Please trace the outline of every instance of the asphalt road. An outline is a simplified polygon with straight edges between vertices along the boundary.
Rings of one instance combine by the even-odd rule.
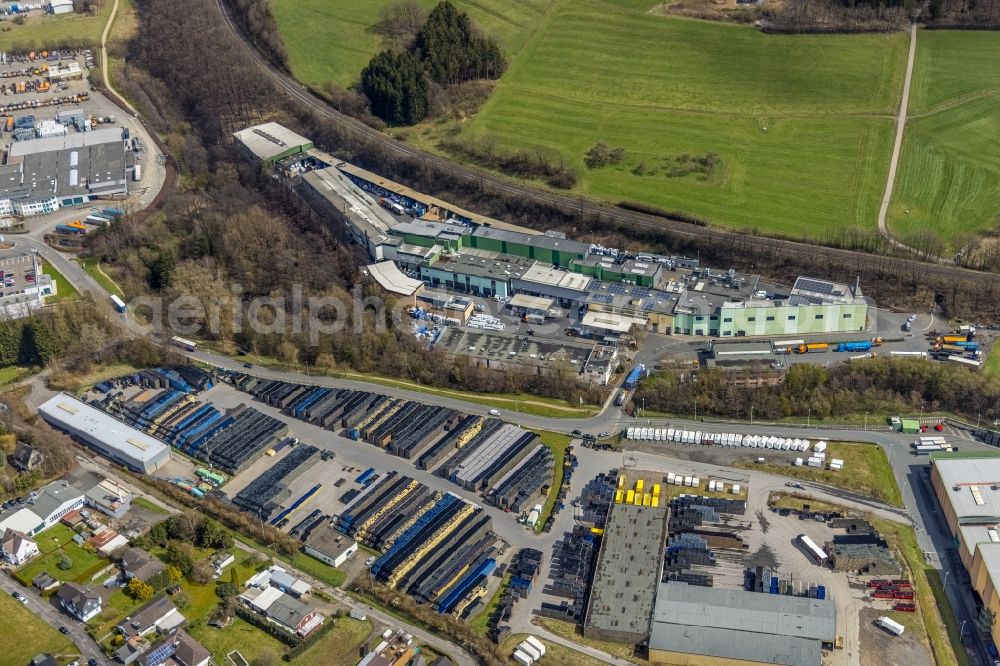
[[[85,664],[89,658],[95,658],[103,666],[110,663],[105,658],[99,647],[85,631],[85,625],[63,611],[50,599],[44,599],[39,596],[37,589],[24,587],[7,576],[0,576],[0,589],[4,593],[9,595],[16,590],[28,598],[26,608],[55,628],[66,627],[69,631],[67,637],[71,639],[81,654],[80,663]],[[0,656],[0,662],[4,661]]]
[[[850,441],[874,441],[885,448],[904,497],[907,517],[916,527],[918,541],[932,563],[948,573],[948,593],[962,620],[971,621],[966,595],[962,595],[957,585],[958,576],[951,568],[946,554],[951,540],[939,518],[933,497],[929,503],[922,485],[920,467],[926,463],[910,456],[908,446],[911,437],[890,433],[839,430],[834,432],[795,425],[765,425],[745,423],[707,425],[703,422],[672,419],[641,419],[643,423],[656,426],[693,424],[722,432],[746,434],[772,434],[820,439],[833,438]],[[78,265],[40,241],[43,233],[63,219],[53,215],[29,233],[11,238],[21,249],[36,250],[49,261],[80,291],[90,291],[101,306],[131,335],[149,335],[148,331],[130,319],[113,312],[108,302],[109,294]],[[296,373],[254,368],[254,374],[273,379],[363,390],[372,390],[397,397],[426,402],[483,415],[489,412],[489,407],[452,398],[346,380],[322,377],[305,377]],[[635,421],[610,404],[610,399],[598,415],[581,419],[557,419],[520,413],[514,410],[501,410],[501,417],[524,426],[567,433],[576,428],[588,433],[613,432]],[[510,515],[495,511],[494,520],[498,533],[516,547],[528,545],[547,551],[557,537],[572,526],[572,511],[564,511],[557,517],[555,527],[550,534],[538,536],[513,523]],[[603,451],[578,450],[581,465],[576,477],[583,483],[598,473],[623,464],[622,455]],[[691,342],[662,337],[638,353],[637,360],[649,364],[662,354],[686,349]],[[243,364],[220,355],[199,351],[188,356],[221,368],[241,370]],[[871,510],[870,503],[862,504],[842,495],[829,495],[825,489],[807,485],[807,493],[814,497]],[[513,625],[519,630],[546,633],[530,625],[530,603],[520,602]],[[448,491],[462,493],[457,487],[411,468],[407,471],[434,488],[443,483]],[[400,466],[399,458],[371,460],[369,466],[381,468]],[[360,453],[359,466],[377,451],[372,447],[351,447]],[[324,431],[305,435],[310,441],[321,442],[332,433]],[[781,481],[780,477],[756,479],[753,483],[765,486]],[[962,442],[963,450],[989,448],[975,442]],[[297,86],[290,93],[317,103]],[[307,424],[295,422],[294,430],[301,433]],[[340,452],[343,442],[329,443]],[[985,654],[979,644],[977,658],[982,659]],[[881,509],[899,519],[898,513],[888,509]],[[606,655],[601,658],[612,663],[618,661]],[[728,473],[747,474],[741,470],[728,470]],[[406,630],[420,636],[414,626]],[[146,139],[146,146],[155,146],[154,141]],[[655,455],[657,461],[670,460]],[[546,636],[558,643],[557,637]]]

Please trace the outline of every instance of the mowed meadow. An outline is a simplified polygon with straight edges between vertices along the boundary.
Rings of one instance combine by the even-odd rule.
[[[891,231],[900,237],[928,229],[937,234],[950,249],[958,249],[977,234],[997,229],[1000,213],[1000,34],[994,32],[921,30],[919,34],[907,125],[897,183],[888,220]]]
[[[710,223],[759,232],[821,239],[841,228],[859,226],[874,230],[892,146],[894,119],[905,69],[907,35],[766,35],[752,27],[698,21],[650,14],[653,0],[453,0],[486,31],[501,37],[511,65],[477,114],[465,120],[430,121],[401,135],[441,153],[449,141],[485,142],[500,151],[527,150],[570,163],[580,176],[574,191],[612,202],[637,201],[706,218]],[[276,0],[273,6],[292,58],[293,72],[309,84],[329,80],[345,85],[352,83],[380,42],[370,29],[387,0],[367,1],[362,9],[344,0]],[[600,140],[625,152],[621,163],[590,169],[583,163],[586,152]]]

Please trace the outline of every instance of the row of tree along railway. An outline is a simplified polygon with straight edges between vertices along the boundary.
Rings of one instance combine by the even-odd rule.
[[[414,179],[427,178],[437,189],[450,191],[484,210],[551,228],[558,225],[571,231],[619,233],[628,238],[662,246],[679,253],[700,253],[703,259],[752,266],[775,277],[792,276],[803,273],[841,277],[851,273],[861,276],[869,286],[868,293],[885,305],[910,305],[934,301],[946,314],[1000,320],[1000,276],[969,270],[951,264],[923,262],[905,255],[888,256],[783,239],[765,238],[638,212],[582,198],[541,190],[514,182],[481,169],[455,163],[406,144],[336,110],[272,64],[251,45],[231,19],[222,0],[216,2],[226,24],[246,48],[254,61],[291,100],[317,114],[317,119],[333,122],[314,133],[333,148],[354,151],[354,160],[395,180],[418,186]]]

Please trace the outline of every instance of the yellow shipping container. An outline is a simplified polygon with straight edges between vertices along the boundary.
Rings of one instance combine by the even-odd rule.
[[[626,503],[629,504],[634,504],[635,494],[634,490],[629,489],[627,492],[626,499]]]
[[[660,493],[660,484],[654,484],[653,487],[653,496],[655,497],[659,497]]]
[[[638,479],[636,483],[636,492],[640,493],[643,492],[644,486],[644,482],[642,479]]]
[[[643,496],[643,506],[647,507],[651,506],[651,497],[648,493],[644,493]]]
[[[618,504],[622,503],[624,493],[623,490],[619,489],[615,491],[615,497],[614,501]]]
[[[618,488],[624,489],[625,484],[626,480],[625,475],[620,475],[618,478]]]
[[[599,536],[604,534],[604,529],[595,527],[594,527],[592,528],[591,529],[591,533]]]
[[[654,496],[651,501],[651,506],[655,508],[656,507],[658,507],[659,502],[659,498],[655,496]]]

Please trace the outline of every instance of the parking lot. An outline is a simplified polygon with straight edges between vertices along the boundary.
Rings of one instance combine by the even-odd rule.
[[[128,207],[137,210],[149,205],[162,186],[165,176],[164,159],[139,120],[117,106],[92,87],[88,79],[93,67],[93,54],[86,50],[38,51],[32,60],[25,54],[0,54],[0,129],[4,134],[4,144],[8,150],[15,141],[58,135],[55,120],[60,113],[82,112],[88,130],[121,127],[127,129],[134,144],[134,160],[140,167],[140,180],[128,182],[129,192]],[[57,223],[80,218],[109,205],[110,201],[97,201],[92,204],[78,205],[52,213],[26,218],[29,231],[49,231]],[[69,135],[81,131],[79,126],[71,123],[67,128]]]

